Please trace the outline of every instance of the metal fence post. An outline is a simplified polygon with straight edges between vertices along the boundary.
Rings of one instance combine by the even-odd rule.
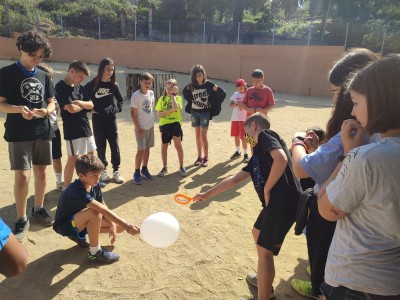
[[[347,24],[345,37],[344,50],[346,50],[347,46],[348,31],[349,27],[349,21]]]
[[[386,33],[386,29],[385,27],[384,31],[382,43],[381,52],[381,57],[383,55],[384,43],[385,43]]]
[[[98,36],[101,41],[101,29],[100,20],[100,16],[98,16]]]
[[[309,46],[310,45],[311,33],[311,29],[312,27],[311,24],[309,28],[308,41],[307,45]]]
[[[136,42],[137,38],[137,19],[135,16],[134,23],[134,39]]]
[[[237,44],[240,44],[240,28],[241,22],[238,22],[237,35]]]
[[[61,31],[62,37],[66,36],[64,34],[64,29],[63,18],[61,14],[60,17]]]
[[[8,25],[9,37],[11,38],[12,36],[11,23],[9,15],[8,5],[6,1],[5,2],[5,8],[7,21]]]
[[[205,44],[205,40],[206,30],[206,23],[204,20],[203,25],[203,44]]]
[[[275,21],[274,24],[272,32],[272,40],[271,44],[274,45],[275,33]]]
[[[169,23],[169,43],[171,43],[171,21],[170,19],[168,25]]]

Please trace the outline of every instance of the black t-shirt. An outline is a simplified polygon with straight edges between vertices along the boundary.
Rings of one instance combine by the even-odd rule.
[[[19,106],[26,106],[32,110],[35,108],[47,108],[48,99],[55,96],[54,88],[49,75],[45,72],[38,69],[36,74],[32,77],[26,77],[15,63],[0,69],[0,96],[7,98],[7,103]],[[39,139],[50,139],[54,137],[54,134],[48,118],[37,118],[30,120],[24,119],[21,113],[8,113],[6,118],[4,139],[8,142],[12,142],[31,141]]]
[[[70,104],[75,100],[91,101],[85,92],[83,86],[79,85],[71,86],[68,85],[62,80],[57,83],[55,87],[56,93],[56,97],[60,107],[61,115],[63,121],[63,125],[64,139],[69,140],[92,136],[92,133],[87,114],[88,110],[84,109],[76,113],[71,113],[64,109],[64,106]]]
[[[62,193],[57,204],[57,208],[53,229],[60,234],[63,234],[62,230],[64,222],[70,222],[73,215],[86,208],[88,204],[95,200],[99,202],[103,202],[103,197],[101,189],[99,185],[94,186],[89,193],[85,188],[80,180],[81,179],[77,179],[66,188]]]
[[[110,82],[102,82],[101,80],[95,92],[94,90],[95,78],[85,85],[85,90],[86,94],[90,97],[93,102],[94,106],[93,110],[101,116],[110,117],[114,116],[117,113],[122,111],[123,104],[124,100],[119,91],[118,85],[114,84]],[[115,104],[114,98],[118,101]]]
[[[282,149],[285,153],[288,159],[288,163],[283,175],[280,178],[271,191],[270,200],[268,207],[280,214],[294,220],[296,215],[297,206],[298,200],[301,194],[301,188],[299,183],[293,173],[290,155],[285,143],[278,134],[271,130],[262,130],[258,137],[258,141],[254,149],[253,155],[248,164],[243,170],[250,173],[252,178],[255,189],[258,195],[263,207],[265,207],[264,188],[266,182],[269,176],[273,162],[270,151],[274,149]]]

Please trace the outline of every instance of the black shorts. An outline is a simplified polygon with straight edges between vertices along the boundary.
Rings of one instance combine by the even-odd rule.
[[[167,124],[160,126],[161,137],[162,139],[162,143],[165,144],[171,143],[173,136],[177,137],[181,137],[181,142],[183,139],[183,132],[181,126],[179,122],[174,122],[176,123]]]
[[[79,233],[76,227],[75,228],[74,220],[74,216],[72,216],[70,220],[64,222],[59,224],[55,230],[58,233],[64,236],[76,236],[81,239],[84,239],[87,233],[87,232],[86,228],[80,232]]]
[[[253,227],[261,231],[260,232],[257,244],[262,247],[273,252],[273,255],[277,256],[278,255],[286,235],[294,223],[294,220],[289,220],[279,212],[272,210],[268,208],[263,208],[258,217]]]
[[[62,156],[62,151],[61,146],[62,148],[61,142],[61,138],[60,131],[58,128],[55,132],[54,130],[55,136],[52,140],[52,159],[60,159]]]

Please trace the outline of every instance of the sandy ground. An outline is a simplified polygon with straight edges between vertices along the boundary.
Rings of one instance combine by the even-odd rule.
[[[120,262],[110,265],[89,264],[86,259],[87,251],[81,249],[69,240],[56,234],[53,230],[32,222],[26,237],[22,242],[29,252],[30,262],[24,274],[12,279],[6,279],[0,275],[0,298],[7,299],[230,299],[253,296],[257,292],[245,282],[246,274],[256,269],[257,257],[251,233],[251,229],[261,207],[251,182],[245,182],[209,201],[182,206],[174,203],[173,195],[179,192],[191,195],[207,189],[217,182],[241,169],[244,165],[241,160],[229,160],[235,148],[229,133],[231,110],[226,99],[221,115],[211,122],[209,131],[210,165],[206,168],[192,166],[196,156],[194,131],[190,126],[189,115],[183,112],[183,121],[185,163],[189,176],[185,178],[179,176],[177,154],[172,146],[169,150],[169,174],[163,178],[156,177],[152,182],[144,181],[141,186],[134,185],[131,179],[134,168],[134,157],[136,150],[128,98],[124,110],[118,117],[122,158],[121,173],[127,181],[123,184],[109,183],[103,190],[108,206],[123,218],[140,225],[147,216],[159,211],[169,212],[179,220],[181,230],[179,240],[167,249],[154,249],[137,237],[120,234],[114,246],[110,245],[106,234],[101,237],[102,244],[121,254]],[[273,129],[282,135],[288,143],[295,132],[316,125],[324,127],[330,114],[330,100],[325,98],[300,97],[276,94],[277,104],[270,114]],[[303,299],[291,289],[290,282],[293,277],[306,279],[307,256],[305,236],[294,236],[294,230],[290,230],[280,254],[276,259],[276,274],[274,285],[278,299]],[[13,194],[13,174],[9,169],[7,143],[1,138],[0,167],[1,171],[0,216],[12,228],[16,215]],[[48,167],[48,183],[45,206],[54,216],[60,192],[55,189],[55,179],[52,169]],[[149,170],[156,175],[161,168],[160,138],[157,132],[155,146],[151,152]],[[61,63],[51,63],[56,72],[55,82],[63,78],[68,65]],[[129,69],[117,67],[117,73],[121,91],[125,96],[125,72]],[[231,82],[214,81],[232,95],[235,89]],[[175,74],[182,88],[188,82],[190,77],[186,74]],[[29,188],[28,213],[33,205],[33,179]],[[0,61],[0,67],[7,65],[11,61]],[[91,64],[92,73],[96,73],[97,66]],[[5,119],[5,114],[0,114],[1,124]]]

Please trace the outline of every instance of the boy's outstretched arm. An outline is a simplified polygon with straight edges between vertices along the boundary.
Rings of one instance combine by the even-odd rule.
[[[282,149],[273,149],[269,152],[273,160],[273,162],[271,168],[270,173],[264,187],[265,206],[266,205],[267,207],[270,199],[270,193],[273,188],[283,174],[287,165],[287,157],[285,153]]]
[[[214,186],[206,192],[196,194],[193,198],[194,201],[199,201],[206,200],[227,190],[233,186],[250,177],[250,173],[249,173],[242,170],[237,173],[236,174],[226,178]]]

